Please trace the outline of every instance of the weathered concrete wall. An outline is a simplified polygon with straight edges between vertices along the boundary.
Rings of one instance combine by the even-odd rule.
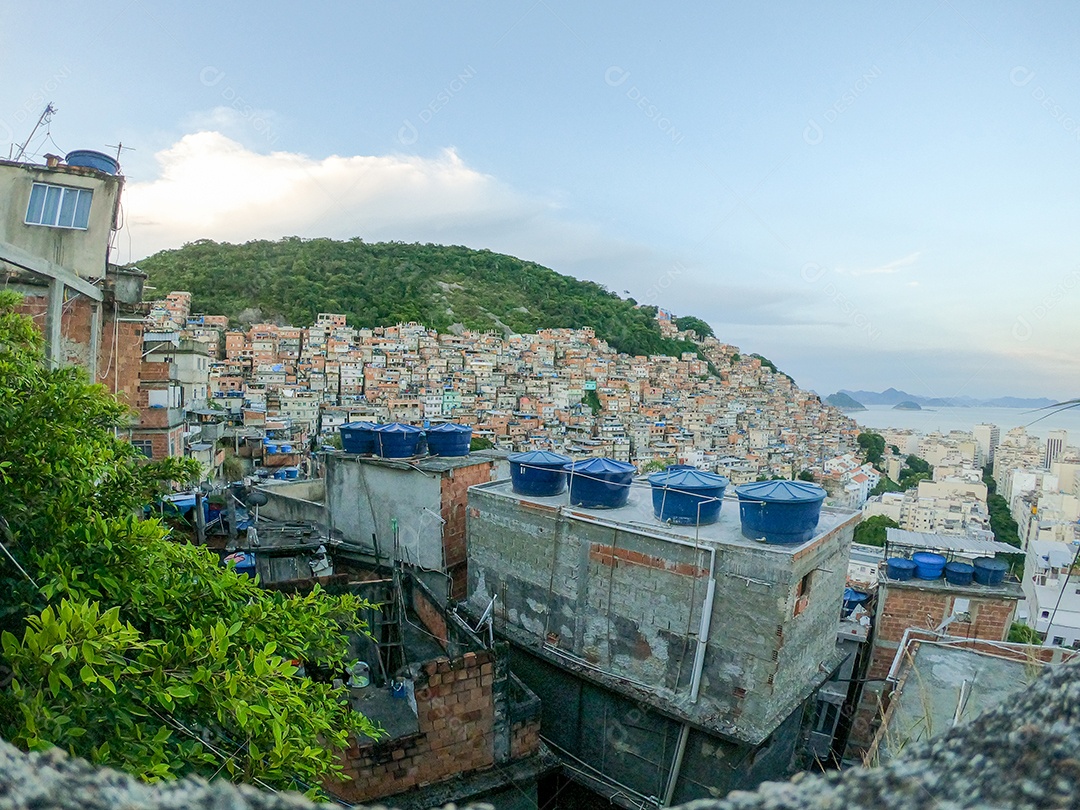
[[[340,531],[345,539],[375,553],[372,537],[373,533],[377,536],[382,559],[390,559],[393,552],[393,536],[392,519],[397,518],[399,542],[403,559],[430,569],[443,569],[442,527],[441,522],[441,475],[368,463],[351,456],[328,455],[326,461],[326,500],[333,529]]]
[[[569,652],[615,676],[641,683],[688,715],[706,717],[724,732],[748,741],[760,741],[801,704],[839,661],[835,638],[855,517],[795,552],[745,544],[716,544],[715,589],[698,703],[690,702],[689,687],[709,579],[710,551],[649,534],[631,525],[589,521],[559,513],[556,507],[500,496],[482,488],[470,490],[469,535],[470,603],[479,611],[496,595],[500,620]]]
[[[57,264],[83,277],[102,278],[106,273],[106,259],[123,177],[105,175],[94,170],[63,167],[56,169],[0,161],[0,199],[10,202],[0,209],[0,241],[6,241],[28,252]],[[25,220],[33,183],[39,183],[91,190],[93,194],[87,229],[61,228],[26,224]]]
[[[259,507],[260,517],[281,521],[309,521],[328,528],[330,520],[328,510],[324,503],[325,495],[325,485],[321,478],[312,480],[278,484],[268,483],[258,488],[269,498],[267,504]]]

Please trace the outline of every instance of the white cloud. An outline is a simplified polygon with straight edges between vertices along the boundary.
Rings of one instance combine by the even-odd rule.
[[[922,251],[916,251],[904,257],[892,261],[885,264],[869,268],[855,269],[847,269],[837,268],[836,272],[841,275],[847,275],[853,277],[857,277],[873,275],[886,275],[898,273],[905,268],[913,265],[918,261],[921,256]]]
[[[548,213],[548,205],[519,195],[492,177],[467,166],[451,148],[435,158],[396,155],[380,156],[334,156],[318,159],[287,151],[260,155],[219,132],[205,131],[187,135],[155,156],[161,173],[154,181],[131,183],[124,194],[134,257],[201,238],[236,241],[294,235],[437,241],[448,233],[482,229],[523,228]]]

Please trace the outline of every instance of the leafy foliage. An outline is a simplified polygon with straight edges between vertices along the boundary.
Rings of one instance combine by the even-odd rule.
[[[997,541],[1013,546],[1019,549],[1022,545],[1018,532],[1019,527],[1012,515],[1007,500],[996,492],[996,482],[992,475],[992,465],[987,465],[983,471],[983,480],[988,489],[987,504],[991,529]],[[1014,574],[1022,577],[1024,565],[1024,555],[1020,553],[999,555],[1009,563]]]
[[[865,458],[868,463],[878,466],[882,459],[885,447],[885,440],[881,435],[873,432],[866,431],[858,434],[857,439],[858,446],[863,449],[865,453]]]
[[[1010,627],[1007,642],[1014,643],[1042,645],[1042,639],[1037,631],[1033,628],[1025,624],[1017,622],[1013,622]]]
[[[591,389],[585,391],[582,400],[585,405],[589,407],[594,416],[600,413],[602,409],[602,404],[596,391]]]
[[[238,320],[245,309],[265,320],[279,319],[299,325],[313,322],[319,312],[345,313],[357,325],[382,327],[412,320],[442,331],[457,323],[478,331],[507,328],[522,334],[542,329],[591,327],[617,350],[633,355],[665,354],[674,356],[698,350],[693,343],[662,338],[655,319],[656,307],[639,307],[595,283],[577,280],[539,265],[502,254],[456,246],[311,239],[293,237],[275,241],[254,241],[239,245],[202,240],[143,259],[138,266],[159,289],[191,290],[194,310]]]
[[[193,773],[302,789],[340,771],[334,752],[347,745],[349,733],[378,735],[371,723],[339,702],[341,696],[330,686],[298,675],[293,659],[333,666],[347,654],[349,634],[365,631],[357,615],[365,603],[352,596],[331,596],[316,590],[303,597],[263,591],[254,582],[218,565],[217,557],[200,548],[171,541],[160,522],[135,520],[133,512],[172,480],[197,475],[197,465],[179,460],[150,465],[113,431],[127,423],[128,413],[102,387],[90,384],[79,369],[50,370],[40,353],[40,341],[29,320],[15,312],[18,296],[0,292],[0,513],[5,544],[26,574],[4,560],[0,572],[1,660],[13,676],[0,693],[0,736],[32,751],[58,746],[72,753],[155,780]]]
[[[693,330],[700,340],[706,337],[714,336],[714,332],[712,328],[708,323],[701,319],[693,316],[676,317],[674,320],[676,326],[679,331]]]
[[[899,528],[899,523],[884,515],[874,515],[859,523],[854,530],[853,542],[868,545],[881,547],[885,545],[887,533],[887,528]]]

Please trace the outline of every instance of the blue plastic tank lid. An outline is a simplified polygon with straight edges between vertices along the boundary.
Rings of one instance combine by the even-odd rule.
[[[772,480],[744,484],[736,487],[736,493],[741,498],[769,502],[798,503],[806,503],[823,500],[826,496],[826,491],[821,486],[807,482],[783,480]]]
[[[843,600],[846,602],[854,600],[861,600],[869,598],[867,594],[849,587],[844,589]]]
[[[604,457],[590,457],[590,458],[572,461],[563,467],[569,472],[592,474],[603,474],[636,472],[637,468],[631,464]]]
[[[429,433],[458,433],[471,432],[472,428],[468,426],[454,423],[442,423],[431,426],[428,430]]]
[[[408,434],[423,433],[422,429],[414,426],[402,423],[390,423],[383,425],[377,425],[372,428],[373,430],[384,433],[395,433]]]
[[[715,489],[728,486],[730,482],[728,478],[714,473],[693,468],[683,468],[675,469],[669,468],[664,471],[654,473],[648,477],[649,483],[655,487],[667,487],[677,489]]]
[[[973,567],[988,570],[1008,570],[1010,566],[1006,561],[988,557],[981,557],[973,560]]]
[[[341,425],[341,428],[345,429],[360,430],[370,430],[379,427],[374,423],[363,421],[352,422]]]
[[[525,464],[531,464],[548,466],[559,465],[564,465],[571,462],[571,457],[560,454],[542,450],[535,450],[512,454],[508,456],[508,461],[512,463]]]

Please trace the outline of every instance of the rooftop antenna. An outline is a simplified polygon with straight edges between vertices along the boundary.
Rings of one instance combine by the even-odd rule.
[[[51,120],[51,115],[59,111],[49,102],[39,118],[29,136],[20,148],[18,153],[13,160],[17,162],[22,158],[29,143],[42,123],[46,123]]]
[[[132,147],[127,147],[122,144],[123,143],[119,141],[117,145],[106,145],[106,147],[111,149],[116,148],[116,160],[119,165],[120,162],[121,151],[137,151]]]

